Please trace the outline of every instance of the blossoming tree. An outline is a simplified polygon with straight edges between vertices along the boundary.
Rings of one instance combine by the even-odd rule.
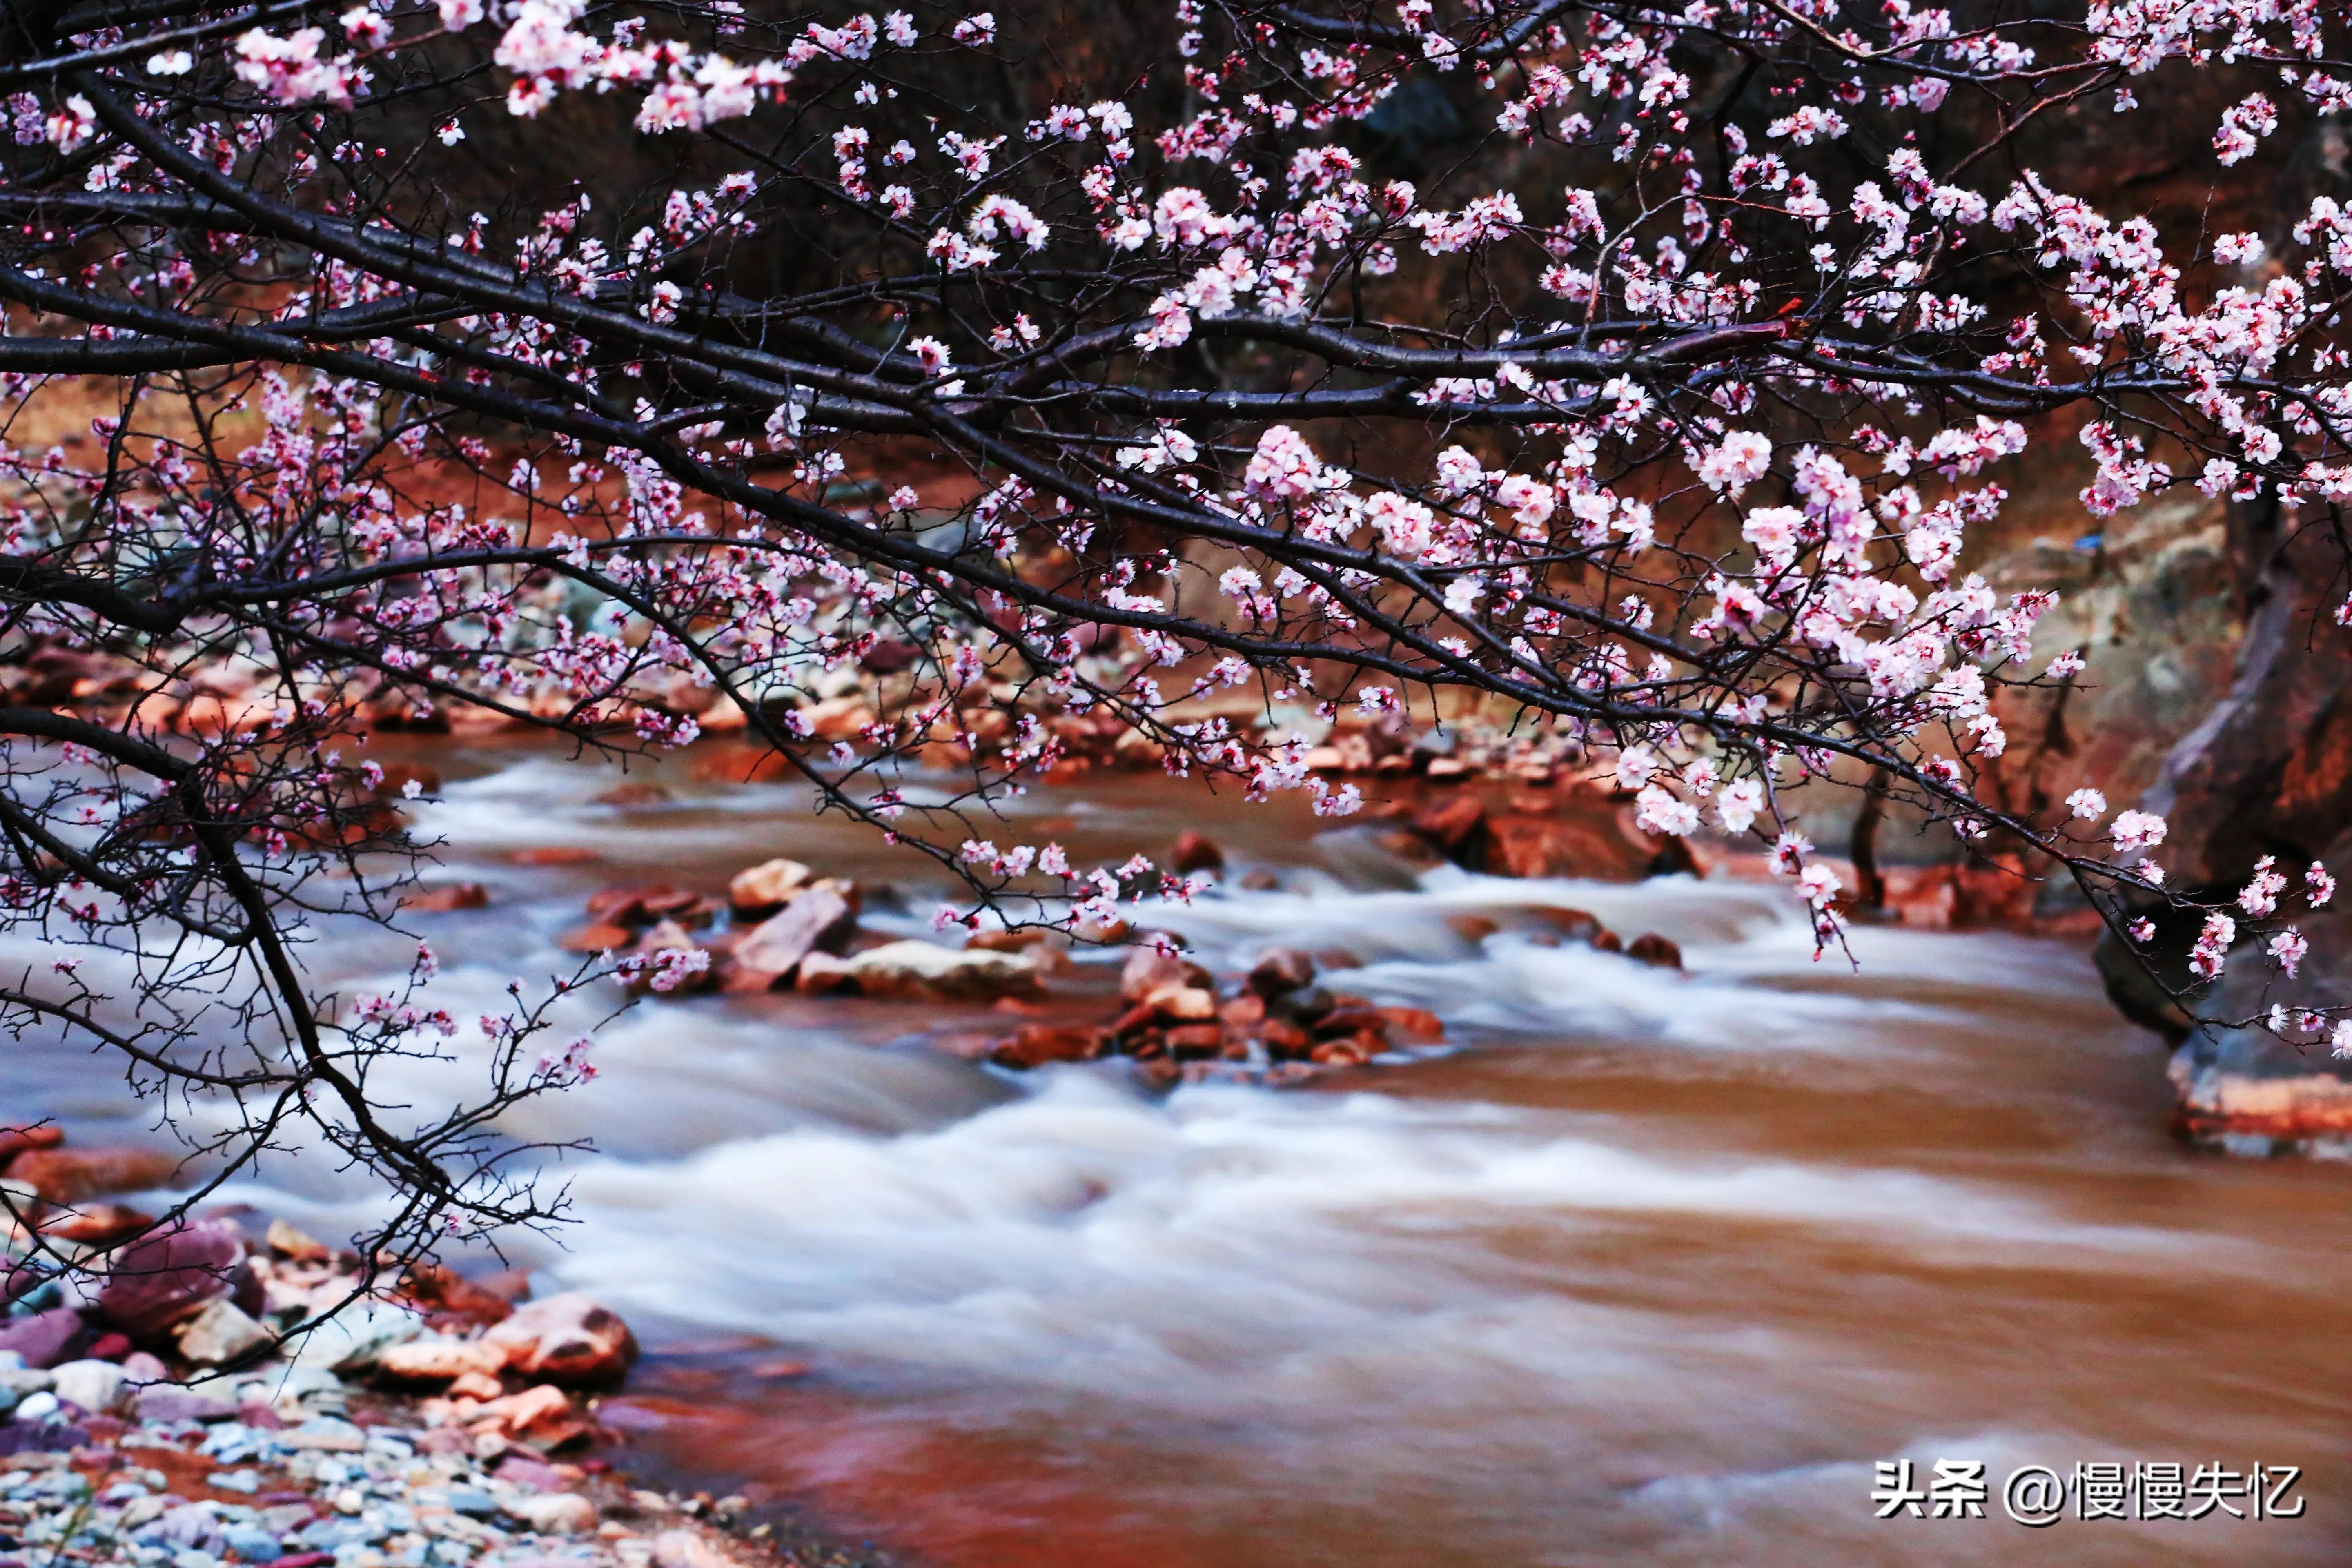
[[[2082,658],[2032,650],[2048,592],[1998,593],[1968,567],[1969,536],[2001,510],[2000,466],[2037,441],[2080,440],[2095,518],[2188,485],[2326,535],[2352,486],[2342,298],[2352,271],[2352,213],[2326,198],[2244,233],[2106,208],[2062,153],[2068,125],[2210,100],[2205,183],[2352,100],[2343,16],[2311,0],[2099,0],[2038,16],[2009,6],[1738,0],[1658,8],[1602,0],[1195,0],[1081,28],[1057,11],[586,5],[583,1],[11,0],[0,73],[15,135],[0,195],[1,373],[18,418],[67,396],[100,399],[87,458],[10,447],[0,591],[11,647],[104,651],[141,672],[113,708],[0,707],[0,918],[59,954],[0,984],[13,1027],[74,1030],[123,1055],[142,1087],[243,1106],[219,1147],[233,1157],[306,1126],[408,1195],[381,1245],[545,1215],[493,1131],[500,1109],[583,1071],[581,1048],[542,1050],[544,1000],[486,1020],[495,1077],[467,1106],[412,1125],[374,1102],[368,1064],[456,1029],[421,990],[332,1010],[303,978],[302,923],[331,909],[391,918],[383,856],[405,848],[357,716],[470,704],[610,748],[678,746],[722,708],[840,809],[925,848],[1008,914],[1086,922],[1138,891],[1188,892],[1147,864],[1092,868],[988,823],[988,803],[1053,766],[1077,722],[1139,733],[1171,768],[1349,815],[1358,792],[1309,772],[1291,711],[1387,713],[1463,691],[1509,706],[1529,743],[1612,767],[1653,831],[1752,837],[1776,858],[1825,947],[1840,942],[1846,890],[1804,837],[1812,795],[1864,776],[1967,846],[2023,846],[2146,943],[2148,900],[2199,912],[2194,973],[2303,960],[2298,914],[2333,893],[2326,868],[2263,865],[2243,890],[2163,888],[2164,819],[2081,789],[2045,817],[2002,808],[1979,786],[2005,746],[2002,703],[2073,680]],[[256,683],[236,716],[169,726],[145,694],[226,659]],[[814,703],[858,667],[906,675],[856,733],[812,735]],[[521,176],[592,149],[609,176],[540,194],[481,179],[483,146]],[[959,788],[907,789],[915,750],[947,741],[979,757]],[[2325,1009],[2268,1015],[2298,1040],[2352,1034]]]

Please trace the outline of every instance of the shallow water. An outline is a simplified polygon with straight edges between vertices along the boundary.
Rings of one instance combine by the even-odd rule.
[[[518,1136],[595,1139],[599,1152],[566,1162],[579,1224],[519,1249],[549,1286],[590,1289],[630,1314],[652,1354],[611,1416],[634,1433],[633,1462],[814,1509],[920,1562],[1103,1565],[2340,1563],[2352,1538],[2346,1393],[2335,1355],[2352,1311],[2352,1237],[2341,1166],[2201,1159],[2167,1139],[2161,1047],[2112,1015],[2077,944],[1865,930],[1860,973],[1821,961],[1780,889],[1672,879],[1631,888],[1431,875],[1411,891],[1366,889],[1362,845],[1316,841],[1306,816],[1118,781],[1021,802],[1026,829],[1103,856],[1160,847],[1194,822],[1286,887],[1147,911],[1223,969],[1271,942],[1355,952],[1347,990],[1438,1011],[1461,1049],[1288,1091],[1207,1084],[1147,1096],[1111,1066],[1004,1076],[926,1047],[923,1034],[1003,1026],[982,1011],[772,998],[646,1004],[605,1031],[596,1083],[515,1118]],[[437,757],[457,780],[423,817],[459,874],[491,885],[488,911],[419,918],[459,1003],[563,967],[551,942],[598,884],[655,877],[701,887],[776,852],[901,886],[909,935],[928,929],[920,866],[807,813],[787,787],[684,785],[671,805],[624,812],[592,801],[614,778],[539,754],[488,751]],[[2303,1467],[2304,1519],[2140,1523],[1985,1521],[1873,1519],[1874,1461],[1981,1459],[1991,1472],[2108,1459]],[[74,1052],[17,1047],[0,1062],[0,1104],[55,1110],[88,1137],[134,1131],[110,1077]],[[1513,910],[1565,904],[1682,943],[1686,976],[1525,939]],[[236,1195],[329,1231],[363,1203],[310,1162],[280,1162]],[[324,973],[388,974],[405,961],[398,938],[331,935],[315,952]],[[506,851],[566,842],[600,848],[600,866],[523,868]],[[1506,928],[1474,945],[1444,922],[1475,911]],[[464,1062],[403,1083],[428,1100]]]

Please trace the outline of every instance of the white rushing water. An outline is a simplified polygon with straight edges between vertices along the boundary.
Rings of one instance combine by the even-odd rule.
[[[517,1247],[550,1285],[593,1289],[638,1322],[657,1359],[729,1333],[813,1362],[815,1378],[763,1393],[739,1379],[725,1396],[791,1430],[733,1470],[844,1501],[920,1557],[1082,1563],[2277,1563],[2342,1560],[2345,1408],[2335,1382],[2306,1375],[2341,1326],[2346,1250],[2336,1173],[2192,1161],[2163,1138],[2159,1050],[2109,1016],[2078,948],[2012,937],[1862,931],[1858,977],[1813,945],[1781,889],[1672,879],[1625,888],[1433,873],[1410,890],[1350,888],[1294,826],[1234,821],[1236,862],[1285,867],[1285,891],[1224,894],[1150,915],[1227,972],[1271,944],[1349,950],[1363,962],[1333,984],[1441,1015],[1454,1048],[1295,1092],[1208,1083],[1148,1095],[1116,1063],[1007,1076],[925,1047],[925,1029],[987,1023],[981,1013],[784,998],[646,1004],[604,1031],[596,1082],[514,1118],[518,1137],[595,1140],[599,1152],[565,1162],[579,1224]],[[871,849],[807,820],[782,788],[702,789],[673,809],[622,816],[592,801],[612,778],[547,760],[506,761],[425,815],[458,869],[493,884],[489,911],[419,919],[443,956],[445,1005],[469,1017],[509,983],[563,968],[551,944],[588,887],[654,874],[698,887],[775,852],[839,866]],[[2302,1464],[2314,1506],[2304,1521],[2137,1526],[1872,1520],[1872,1465],[1904,1457],[2057,1466],[2106,1458]],[[1512,930],[1515,910],[1568,906],[1682,944],[1685,974]],[[120,1110],[80,1058],[44,1050],[0,1068],[0,1090],[99,1128]],[[236,1195],[325,1230],[356,1221],[366,1199],[310,1163],[278,1162]],[[1164,842],[1183,806],[1134,795],[1101,801],[1032,796],[1024,808],[1131,849]],[[404,942],[332,937],[320,964],[358,979],[397,973]],[[557,843],[601,847],[607,865],[551,870],[506,865],[503,851]],[[479,1057],[461,1036],[455,1065],[404,1068],[396,1088],[429,1102]],[[953,1507],[909,1479],[964,1466]],[[1475,913],[1507,928],[1473,942],[1446,920]]]

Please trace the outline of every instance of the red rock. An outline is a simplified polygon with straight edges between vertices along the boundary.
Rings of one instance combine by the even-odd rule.
[[[1412,821],[1412,830],[1453,859],[1474,865],[1481,859],[1486,836],[1486,815],[1484,804],[1475,796],[1459,796],[1419,813]]]
[[[1315,963],[1327,971],[1357,969],[1364,966],[1360,957],[1349,950],[1332,948],[1317,951],[1313,955]]]
[[[1271,1054],[1278,1059],[1304,1055],[1311,1043],[1305,1029],[1286,1020],[1270,1017],[1258,1033]]]
[[[556,945],[561,951],[582,954],[626,950],[635,939],[635,933],[625,927],[600,922],[572,929],[556,938]]]
[[[5,1171],[17,1156],[28,1151],[55,1148],[64,1141],[63,1130],[53,1124],[43,1123],[22,1127],[0,1128],[0,1171]]]
[[[1103,1032],[1090,1027],[1073,1026],[1028,1026],[1010,1039],[998,1043],[989,1058],[999,1066],[1027,1071],[1049,1063],[1090,1061],[1104,1054]]]
[[[1384,1037],[1388,1022],[1381,1010],[1360,1003],[1355,1005],[1338,1006],[1314,1024],[1313,1032],[1319,1039],[1370,1035],[1377,1038]]]
[[[506,858],[511,864],[531,867],[568,866],[593,863],[603,859],[601,851],[573,845],[527,848],[509,852]]]
[[[1167,985],[1192,985],[1214,991],[1213,978],[1198,964],[1148,944],[1132,948],[1121,973],[1120,992],[1123,1000],[1138,1002]]]
[[[569,1292],[518,1307],[510,1317],[488,1330],[484,1341],[508,1347],[508,1366],[526,1377],[566,1384],[594,1384],[618,1382],[637,1354],[636,1343],[623,1320],[583,1292]]]
[[[103,1320],[137,1341],[150,1341],[214,1300],[238,1298],[258,1308],[258,1285],[246,1261],[242,1236],[226,1221],[184,1222],[151,1232],[114,1256],[97,1303]]]
[[[1252,1028],[1264,1022],[1266,1016],[1266,1004],[1265,996],[1250,992],[1224,1002],[1218,1007],[1218,1017],[1228,1026],[1243,1029]]]
[[[593,797],[593,804],[621,808],[631,808],[667,804],[673,797],[671,792],[661,784],[639,781],[622,784]]]
[[[1444,1037],[1444,1025],[1436,1015],[1423,1009],[1404,1006],[1386,1005],[1376,1009],[1388,1030],[1412,1039],[1426,1042],[1439,1041]]]
[[[458,882],[404,893],[400,900],[400,909],[418,912],[446,912],[487,907],[488,900],[486,888],[478,882]]]
[[[588,915],[594,922],[635,927],[656,924],[661,917],[651,911],[649,905],[690,895],[680,894],[680,890],[665,884],[656,886],[606,888],[590,896],[585,906]]]
[[[47,1203],[69,1205],[109,1194],[142,1191],[167,1184],[178,1173],[182,1162],[176,1156],[158,1151],[114,1147],[81,1149],[52,1148],[29,1150],[18,1154],[7,1166],[8,1180],[31,1185]]]
[[[1178,1026],[1166,1031],[1165,1041],[1171,1054],[1180,1059],[1194,1059],[1221,1055],[1225,1039],[1223,1029],[1216,1023],[1196,1023]]]
[[[1646,933],[1636,938],[1625,950],[1626,956],[1650,966],[1679,970],[1683,967],[1679,946],[1669,939],[1655,933]]]
[[[791,858],[776,858],[740,872],[729,881],[729,901],[739,917],[761,920],[782,909],[812,879],[810,868]]]
[[[856,915],[845,900],[830,888],[817,887],[803,890],[779,913],[748,932],[729,957],[720,977],[720,989],[736,994],[766,991],[789,983],[804,958],[814,950],[838,948],[855,927]]]
[[[1584,910],[1545,906],[1529,908],[1526,912],[1549,925],[1561,936],[1577,941],[1590,942],[1595,932],[1601,929],[1598,918]]]
[[[129,1337],[119,1332],[109,1332],[97,1337],[83,1353],[87,1359],[116,1363],[121,1363],[133,1353],[135,1348]]]
[[[1181,833],[1176,842],[1171,858],[1171,868],[1179,875],[1205,871],[1223,873],[1225,864],[1224,855],[1215,842],[1195,829],[1187,828]]]
[[[1614,932],[1605,928],[1598,928],[1591,939],[1591,943],[1596,950],[1612,952],[1622,952],[1624,945],[1622,940]]]
[[[1573,877],[1629,882],[1689,866],[1689,854],[1680,841],[1650,835],[1633,826],[1629,812],[1602,815],[1587,810],[1566,816],[1503,815],[1489,821],[1486,870],[1518,878]]]
[[[38,1227],[44,1236],[101,1248],[117,1246],[154,1223],[152,1216],[125,1205],[94,1201],[45,1215]]]
[[[793,988],[802,995],[825,994],[855,987],[856,978],[847,960],[820,951],[809,953],[802,960],[795,975]]]
[[[445,1332],[487,1327],[507,1319],[515,1309],[506,1297],[472,1281],[438,1264],[423,1262],[411,1266],[402,1282],[403,1289],[433,1327]]]
[[[444,1383],[469,1374],[495,1377],[506,1368],[509,1352],[506,1346],[483,1340],[419,1339],[387,1347],[376,1354],[374,1365],[378,1374],[398,1382]]]
[[[1500,930],[1499,922],[1486,916],[1465,913],[1447,916],[1444,921],[1453,931],[1465,941],[1475,944]]]
[[[1360,1067],[1368,1064],[1372,1054],[1360,1040],[1353,1038],[1325,1040],[1314,1046],[1308,1054],[1308,1059],[1318,1065],[1332,1067]]]
[[[29,1368],[45,1369],[76,1358],[89,1337],[88,1326],[79,1310],[62,1306],[0,1323],[0,1352],[16,1352]]]
[[[1217,999],[1213,991],[1203,987],[1185,984],[1170,984],[1154,991],[1144,999],[1144,1005],[1150,1006],[1160,1017],[1171,1021],[1199,1022],[1213,1018],[1217,1011]]]
[[[1275,891],[1281,888],[1280,877],[1269,870],[1259,868],[1244,873],[1238,883],[1244,890],[1257,891]]]
[[[1316,961],[1305,952],[1293,949],[1278,947],[1265,950],[1249,973],[1246,982],[1251,990],[1263,998],[1271,998],[1313,984],[1317,972]]]

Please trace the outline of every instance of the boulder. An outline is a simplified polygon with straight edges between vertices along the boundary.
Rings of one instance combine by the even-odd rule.
[[[557,938],[556,944],[560,951],[584,954],[616,951],[627,948],[634,940],[634,933],[627,927],[602,921],[567,931]]]
[[[1200,872],[1223,872],[1225,859],[1220,846],[1196,829],[1187,828],[1181,833],[1174,846],[1171,861],[1172,870],[1180,875]]]
[[[652,1549],[652,1568],[736,1568],[732,1559],[695,1532],[686,1530],[672,1530],[660,1532],[655,1538]]]
[[[283,1218],[271,1220],[266,1235],[266,1244],[275,1256],[302,1262],[327,1262],[332,1256],[331,1249]]]
[[[102,1249],[111,1247],[126,1241],[154,1223],[152,1215],[124,1205],[103,1201],[86,1203],[43,1215],[38,1229],[46,1237]]]
[[[488,899],[486,888],[479,882],[457,882],[426,889],[416,889],[402,895],[399,908],[409,912],[449,912],[487,907]]]
[[[720,989],[731,993],[755,993],[789,984],[803,960],[814,950],[838,949],[856,927],[856,912],[837,890],[820,885],[799,893],[777,914],[753,928],[734,949],[721,970]]]
[[[420,1313],[380,1300],[363,1299],[351,1302],[295,1337],[294,1366],[317,1373],[343,1373],[367,1369],[385,1349],[419,1336],[426,1327]]]
[[[422,1336],[384,1349],[375,1356],[375,1371],[381,1375],[404,1382],[443,1383],[472,1373],[495,1378],[507,1367],[510,1348],[496,1342]]]
[[[849,976],[861,993],[868,996],[941,1000],[991,1000],[1006,996],[1036,996],[1044,994],[1037,969],[1029,955],[970,949],[949,949],[920,941],[897,941],[856,955],[847,963]]]
[[[503,1505],[504,1511],[526,1524],[532,1531],[545,1535],[577,1535],[593,1531],[598,1523],[598,1510],[590,1499],[572,1492],[551,1492],[518,1497]]]
[[[506,1365],[525,1377],[568,1384],[596,1384],[618,1382],[638,1352],[625,1321],[583,1292],[568,1292],[523,1305],[485,1334],[484,1342],[506,1348]]]
[[[1278,947],[1265,950],[1247,976],[1247,984],[1258,996],[1271,998],[1313,984],[1318,970],[1313,957],[1299,950]]]
[[[465,1278],[444,1266],[423,1261],[411,1267],[402,1280],[402,1291],[434,1330],[445,1331],[482,1328],[504,1320],[512,1310],[512,1302],[505,1296]]]
[[[1679,970],[1683,967],[1679,946],[1669,939],[1655,933],[1645,933],[1634,939],[1625,949],[1625,956],[1647,965]]]
[[[1485,865],[1487,833],[1486,811],[1483,802],[1471,795],[1459,795],[1418,813],[1411,824],[1412,830],[1449,858],[1475,870]]]
[[[811,952],[803,959],[795,974],[793,987],[797,993],[806,995],[824,994],[849,989],[855,982],[849,961],[841,957],[819,951]]]
[[[779,857],[746,869],[730,879],[728,889],[730,906],[740,918],[765,918],[784,907],[813,875],[810,868],[794,860]]]
[[[140,1341],[151,1340],[214,1300],[237,1297],[257,1310],[260,1305],[260,1287],[246,1259],[242,1237],[234,1225],[218,1220],[184,1222],[153,1230],[115,1255],[98,1299],[99,1311],[109,1324]]]
[[[1217,998],[1213,989],[1184,984],[1171,984],[1160,987],[1146,996],[1141,1004],[1165,1020],[1196,1023],[1214,1018],[1217,1015]]]
[[[592,1426],[561,1389],[542,1384],[510,1395],[502,1395],[485,1402],[467,1422],[470,1428],[479,1433],[486,1423],[493,1423],[499,1433],[526,1440],[544,1450],[558,1447],[589,1435]]]
[[[1088,1061],[1103,1056],[1107,1047],[1101,1030],[1083,1026],[1053,1026],[1035,1025],[1025,1026],[1011,1038],[998,1043],[988,1058],[997,1066],[1026,1071],[1051,1063]]]
[[[63,1142],[63,1130],[54,1124],[42,1123],[19,1127],[0,1127],[0,1172],[5,1172],[17,1156],[30,1150],[55,1148]]]
[[[235,1419],[240,1415],[240,1405],[226,1393],[208,1388],[200,1389],[156,1382],[137,1388],[131,1397],[131,1414],[142,1422],[170,1423],[184,1421],[213,1422]]]
[[[124,1392],[126,1378],[122,1366],[103,1360],[83,1359],[64,1362],[52,1368],[52,1391],[63,1401],[91,1415],[110,1413]]]
[[[0,1353],[14,1352],[26,1367],[43,1370],[71,1359],[90,1339],[89,1328],[79,1310],[63,1306],[10,1321],[0,1326]]]
[[[1487,854],[1484,868],[1497,874],[1519,878],[1577,878],[1615,881],[1631,881],[1693,868],[1689,851],[1681,840],[1652,835],[1633,825],[1630,811],[1604,814],[1580,812],[1563,816],[1507,814],[1494,817],[1487,823]]]
[[[1132,947],[1121,973],[1120,993],[1123,1000],[1138,1003],[1168,985],[1190,985],[1214,991],[1214,980],[1203,967],[1178,955],[1161,952],[1158,947],[1148,944]]]
[[[76,1149],[51,1147],[30,1149],[16,1155],[6,1166],[9,1181],[31,1186],[46,1203],[74,1205],[90,1198],[152,1189],[169,1184],[180,1169],[180,1158],[161,1151],[122,1147]]]
[[[207,1302],[177,1328],[176,1337],[179,1352],[184,1360],[197,1366],[226,1366],[237,1364],[257,1354],[277,1342],[274,1335],[229,1300],[220,1299]]]

